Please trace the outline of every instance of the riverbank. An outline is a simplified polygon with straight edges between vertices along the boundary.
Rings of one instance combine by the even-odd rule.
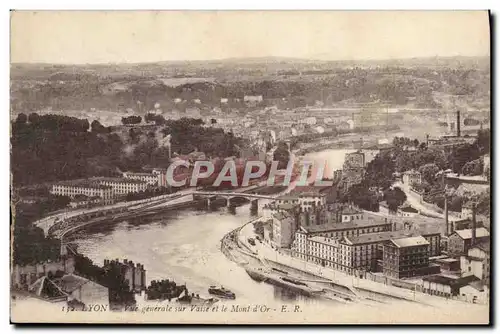
[[[177,210],[192,207],[196,202],[193,197],[193,195],[185,195],[169,200],[171,201],[164,202],[164,200],[158,200],[153,203],[149,203],[146,205],[131,207],[120,213],[110,213],[112,214],[89,219],[85,219],[86,217],[81,221],[70,225],[63,222],[55,223],[60,225],[53,225],[49,233],[52,236],[61,239],[68,236],[73,233],[88,226],[100,223],[102,224],[111,222],[150,216],[169,210]]]
[[[447,307],[465,307],[466,303],[462,301],[443,298],[422,293],[413,288],[412,290],[384,284],[367,279],[348,275],[343,272],[320,266],[288,255],[283,252],[274,250],[264,242],[257,242],[254,247],[245,241],[250,237],[255,236],[250,222],[233,231],[228,234],[235,242],[233,247],[233,251],[237,251],[245,248],[244,254],[250,253],[252,257],[260,262],[260,266],[266,268],[280,266],[288,272],[290,278],[306,283],[311,282],[311,279],[306,279],[298,273],[304,273],[323,280],[322,283],[328,286],[340,286],[353,292],[356,297],[352,300],[360,302],[373,301],[382,302],[387,301],[387,298],[428,306],[440,308]],[[248,265],[248,263],[240,262],[240,265]],[[477,307],[488,307],[484,305]],[[294,272],[294,276],[289,274]]]
[[[125,201],[103,206],[98,206],[90,208],[82,208],[78,209],[61,211],[55,214],[53,213],[32,223],[36,226],[42,229],[47,236],[50,228],[59,220],[66,220],[79,217],[79,216],[97,214],[97,213],[116,210],[115,212],[119,212],[131,208],[137,208],[146,207],[151,204],[158,203],[190,194],[195,190],[190,189],[171,194],[167,194],[135,201]]]

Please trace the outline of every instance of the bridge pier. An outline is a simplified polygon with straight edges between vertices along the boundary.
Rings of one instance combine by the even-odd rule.
[[[258,215],[259,209],[258,207],[259,205],[258,199],[254,199],[249,203],[251,203],[250,210],[251,215],[254,216]]]
[[[207,199],[207,207],[210,211],[211,210],[214,208],[215,204],[216,196],[208,196]]]

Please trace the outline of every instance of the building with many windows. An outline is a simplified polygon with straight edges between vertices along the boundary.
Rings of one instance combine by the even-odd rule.
[[[490,282],[490,244],[489,240],[478,243],[468,250],[467,255],[461,256],[460,261],[460,265],[462,276],[473,275],[480,279],[482,283],[489,286]]]
[[[112,202],[114,198],[126,195],[131,192],[138,192],[146,190],[148,186],[147,182],[132,179],[118,178],[104,178],[95,178],[64,181],[53,184],[51,191],[52,194],[66,196],[73,198],[79,195],[84,195],[91,198],[100,197],[103,204],[108,204]]]
[[[488,241],[490,237],[489,232],[483,227],[475,229],[475,233],[473,233],[473,229],[459,230],[455,231],[448,239],[448,254],[454,256],[458,256],[467,254],[469,249],[476,244],[481,242]]]
[[[110,186],[113,190],[115,198],[116,197],[127,195],[129,193],[139,192],[144,191],[148,188],[148,183],[141,181],[132,179],[114,178],[95,178],[95,182],[101,185]]]
[[[410,186],[413,184],[419,184],[422,182],[422,178],[421,173],[415,170],[408,170],[410,171],[405,171],[403,174],[402,180],[404,184],[406,184]]]
[[[159,183],[159,175],[156,175],[152,173],[143,173],[129,172],[125,172],[124,174],[123,172],[123,177],[127,179],[143,181],[152,186],[157,186]]]
[[[360,210],[352,206],[350,206],[346,208],[342,208],[341,213],[341,221],[344,223],[357,220],[362,220],[364,219],[363,212]]]
[[[438,273],[441,267],[437,266],[433,266],[429,267],[429,243],[423,236],[415,236],[413,237],[409,237],[397,239],[391,239],[390,241],[383,244],[383,272],[385,276],[396,278],[398,279],[424,275],[432,273]]]
[[[345,223],[337,223],[317,225],[301,226],[304,232],[298,231],[296,233],[305,233],[311,236],[321,236],[340,239],[345,236],[357,236],[361,234],[383,232],[389,231],[393,230],[393,222],[385,218],[375,219],[372,217],[367,217],[369,218],[352,221]]]
[[[139,263],[136,264],[132,261],[125,259],[121,263],[118,259],[112,260],[104,259],[104,269],[109,270],[113,268],[118,268],[120,272],[123,276],[129,287],[129,290],[138,293],[146,289],[147,284],[146,279],[146,271],[143,265]]]
[[[63,181],[52,185],[51,193],[55,195],[66,196],[73,198],[77,197],[78,195],[82,195],[86,196],[90,198],[94,197],[98,197],[105,203],[109,203],[114,197],[113,187],[86,180],[71,180],[69,181]]]
[[[277,212],[272,215],[272,228],[273,234],[272,243],[276,246],[282,248],[287,248],[291,246],[296,228],[296,222],[295,217],[291,214],[287,212]]]
[[[366,271],[382,271],[383,265],[384,244],[392,240],[399,244],[405,243],[402,239],[414,240],[411,238],[417,238],[426,244],[426,268],[429,267],[429,251],[431,243],[435,246],[439,241],[433,233],[422,236],[416,231],[409,231],[405,230],[393,231],[389,230],[376,232],[367,233],[367,228],[358,230],[354,233],[350,233],[339,238],[329,232],[321,234],[314,234],[308,233],[306,227],[300,227],[295,234],[295,238],[291,246],[291,252],[292,256],[337,270],[343,271],[349,274]],[[439,265],[432,268],[433,269],[439,270]]]
[[[320,191],[326,188],[322,188],[314,190],[312,188],[314,187],[309,187],[309,189],[305,190],[296,191],[290,194],[286,194],[281,196],[276,199],[276,204],[298,204],[302,212],[313,210],[317,208],[323,207],[326,205],[327,193]]]

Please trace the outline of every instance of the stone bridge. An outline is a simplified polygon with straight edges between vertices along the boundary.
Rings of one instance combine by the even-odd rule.
[[[240,191],[233,191],[235,192],[227,191],[197,191],[192,194],[196,197],[203,197],[207,199],[207,206],[210,207],[213,201],[218,197],[222,197],[227,200],[226,204],[228,208],[231,208],[233,203],[231,201],[232,199],[237,198],[243,198],[247,199],[251,201],[251,209],[254,211],[259,211],[259,206],[258,199],[267,200],[273,200],[277,198],[280,194],[268,195],[262,195],[248,192]],[[250,191],[249,189],[244,191]]]

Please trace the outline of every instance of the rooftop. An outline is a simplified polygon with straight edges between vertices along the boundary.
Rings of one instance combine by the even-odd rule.
[[[88,279],[75,275],[71,274],[67,274],[69,275],[64,275],[63,277],[56,279],[53,280],[56,285],[63,291],[67,293],[70,293],[74,291],[89,281]]]
[[[452,263],[459,262],[459,260],[458,259],[450,258],[442,258],[434,260],[439,263]]]
[[[382,220],[376,220],[371,217],[366,219],[354,221],[343,223],[333,223],[329,224],[315,225],[305,226],[304,228],[310,233],[326,232],[340,230],[360,228],[367,227],[385,225],[392,224],[391,222]]]
[[[95,180],[91,179],[74,179],[76,180],[71,180],[61,181],[54,184],[55,185],[70,186],[79,187],[83,187],[97,189],[111,189],[111,187],[109,186],[102,185],[96,182]]]
[[[290,215],[284,212],[276,212],[278,213],[274,213],[273,216],[275,218],[278,220],[283,220],[291,217]]]
[[[146,182],[138,180],[122,178],[104,177],[97,177],[95,178],[89,179],[96,182],[103,182],[122,183],[126,183],[143,184],[147,184]]]
[[[353,207],[349,207],[342,209],[342,214],[345,215],[350,215],[361,214],[362,212],[362,211],[357,209]]]
[[[151,173],[139,172],[127,172],[123,174],[129,175],[142,176],[147,176],[156,177],[155,175]]]
[[[474,245],[473,248],[478,248],[489,254],[491,250],[490,241],[491,240],[486,240],[488,241],[483,241]]]
[[[298,195],[284,194],[286,195],[284,195],[277,197],[277,200],[298,200]]]
[[[344,237],[345,243],[351,245],[361,244],[374,243],[382,242],[390,240],[394,238],[399,238],[405,235],[404,231],[389,231],[385,232],[373,233],[363,234],[358,236],[354,236]]]
[[[425,277],[424,276],[423,281],[426,281],[440,284],[445,285],[447,285],[459,288],[467,285],[472,282],[479,280],[478,278],[473,275],[462,277],[456,278],[448,276],[442,275],[433,275],[435,276],[431,276]]]
[[[333,246],[338,247],[338,241],[332,238],[325,237],[319,236],[313,236],[315,237],[310,237],[309,240],[320,243]]]
[[[459,230],[455,231],[455,235],[456,234],[461,238],[465,240],[472,239],[472,229],[466,229],[464,230]],[[476,238],[487,237],[491,236],[490,235],[486,228],[482,227],[480,228],[476,228]]]
[[[410,170],[403,172],[403,174],[408,175],[420,175],[420,172],[419,172],[415,170]]]
[[[415,236],[411,237],[407,237],[396,239],[392,239],[391,242],[399,248],[412,247],[416,246],[429,245],[429,243],[424,237],[420,236]]]
[[[282,204],[277,204],[270,206],[271,209],[288,210],[292,210],[298,206],[296,204],[288,203],[284,203]]]
[[[400,211],[412,213],[418,213],[419,211],[411,206],[412,205],[404,205],[399,208]]]
[[[298,186],[293,189],[291,193],[296,195],[303,196],[319,196],[325,191],[330,189],[332,187],[328,186],[314,186],[308,185],[310,186]]]

